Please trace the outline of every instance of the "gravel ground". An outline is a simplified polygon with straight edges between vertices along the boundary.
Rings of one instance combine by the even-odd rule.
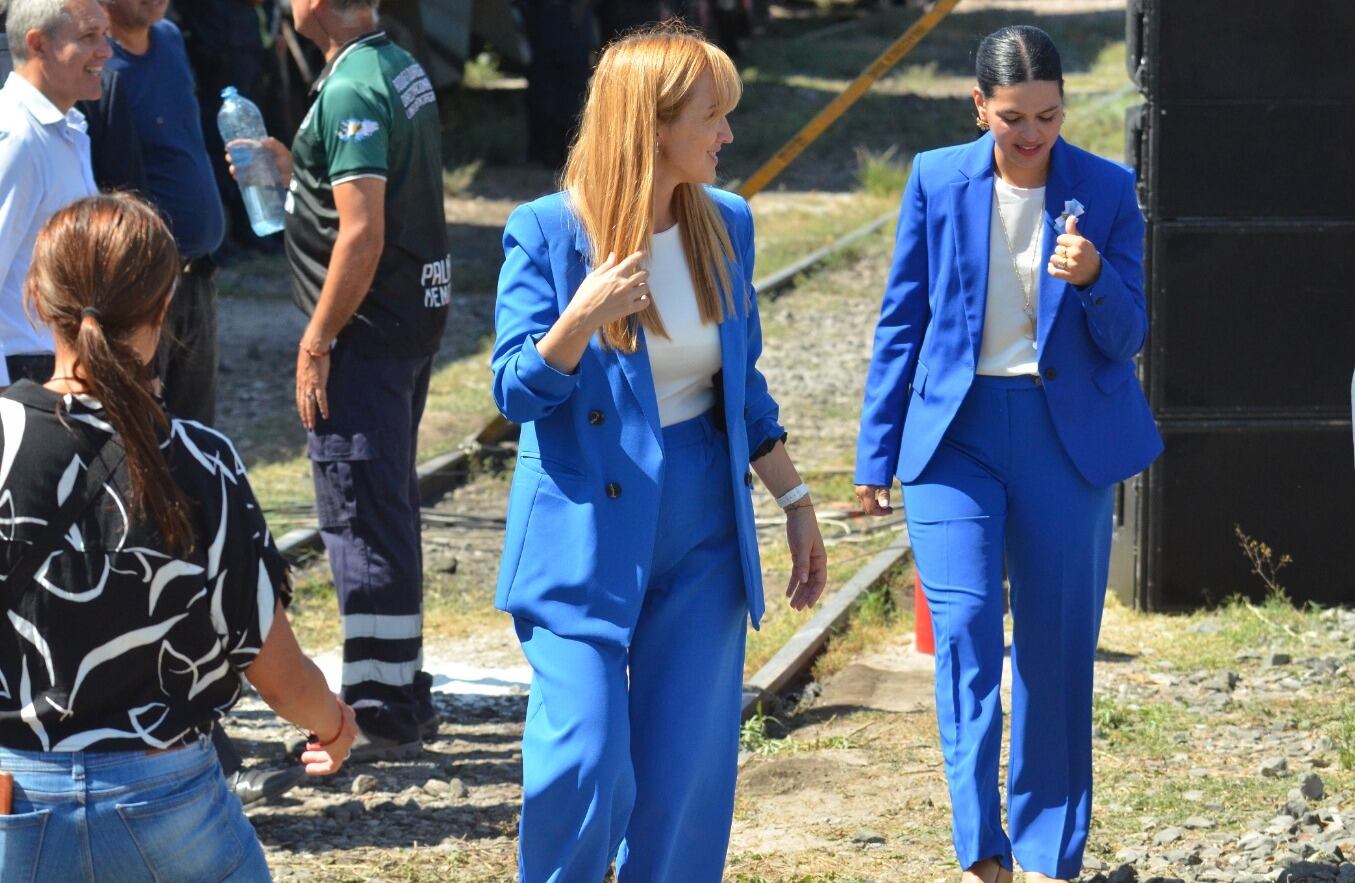
[[[1324,610],[1315,629],[1290,641],[1290,649],[1240,651],[1231,670],[1178,670],[1162,661],[1100,666],[1100,689],[1120,703],[1167,703],[1198,712],[1205,711],[1219,722],[1174,735],[1181,748],[1162,765],[1162,775],[1199,783],[1180,795],[1199,809],[1187,818],[1170,820],[1143,816],[1141,832],[1128,837],[1122,847],[1088,867],[1101,873],[1087,879],[1122,883],[1139,878],[1189,881],[1251,883],[1270,881],[1355,881],[1355,792],[1330,788],[1323,780],[1351,782],[1349,773],[1341,770],[1340,750],[1331,738],[1281,713],[1274,720],[1253,710],[1339,701],[1352,721],[1351,688],[1355,681],[1355,649],[1311,655],[1302,649],[1322,642],[1326,648],[1346,644],[1355,633],[1355,610]],[[1289,783],[1285,801],[1250,809],[1243,827],[1216,824],[1219,812],[1237,809],[1217,793],[1218,780],[1238,776]],[[1218,625],[1206,619],[1193,625],[1196,634],[1211,634]],[[1127,811],[1126,807],[1110,805],[1098,809],[1110,813]],[[1108,734],[1098,729],[1099,744]]]

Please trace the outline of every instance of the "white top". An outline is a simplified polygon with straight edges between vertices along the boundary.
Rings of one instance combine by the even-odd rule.
[[[675,226],[652,237],[649,265],[649,289],[669,337],[646,333],[646,344],[657,397],[661,426],[669,426],[698,416],[709,410],[715,402],[712,378],[721,368],[721,350],[718,326],[701,322],[697,298],[681,242],[679,226]]]
[[[50,216],[75,200],[98,193],[92,175],[89,140],[84,116],[73,108],[63,115],[37,88],[12,71],[0,92],[0,387],[11,383],[3,358],[8,355],[50,353],[54,350],[51,332],[29,321],[22,304],[22,287],[31,262],[36,235]]]
[[[994,199],[989,238],[990,247],[988,281],[981,347],[976,374],[1002,376],[1038,374],[1035,323],[1030,317],[1038,315],[1039,288],[1045,269],[1042,263],[1044,238],[1043,212],[1045,197],[1045,187],[1027,189],[1015,187],[994,176]],[[1030,291],[1030,316],[1024,310],[1027,287]],[[1014,269],[1011,249],[1016,251]]]

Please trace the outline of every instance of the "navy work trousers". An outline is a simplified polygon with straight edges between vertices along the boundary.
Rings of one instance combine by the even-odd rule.
[[[1038,377],[977,377],[930,463],[903,491],[908,527],[935,632],[936,708],[951,800],[954,848],[962,868],[995,856],[1009,869],[1014,857],[1025,870],[1065,879],[1079,874],[1091,815],[1093,666],[1107,582],[1111,532],[1112,488],[1090,485],[1077,470],[1058,439]],[[1007,830],[1003,827],[997,780],[1004,719],[999,695],[1004,653],[1003,560],[1009,576],[1013,625],[1011,737],[1007,789]]]
[[[319,421],[309,440],[319,525],[332,570],[344,631],[343,699],[355,708],[359,724],[366,733],[404,742],[417,741],[420,722],[433,716],[427,676],[422,674],[422,557],[419,494],[416,471],[417,434],[427,394],[432,356],[377,358],[339,342],[333,351],[327,389],[331,418]]]

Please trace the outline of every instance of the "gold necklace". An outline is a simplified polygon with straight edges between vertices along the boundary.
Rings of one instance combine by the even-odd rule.
[[[1032,341],[1036,339],[1036,319],[1032,304],[1037,275],[1037,265],[1040,257],[1043,237],[1043,224],[1037,222],[1036,238],[1034,252],[1032,257],[1028,284],[1026,276],[1022,274],[1003,211],[1001,200],[995,185],[994,197],[1004,239],[1019,286],[1024,296],[1023,312],[1027,318],[1026,336]]]

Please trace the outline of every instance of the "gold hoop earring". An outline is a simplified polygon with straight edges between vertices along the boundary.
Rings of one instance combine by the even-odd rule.
[[[988,123],[980,116],[976,116],[976,120],[975,120],[977,128],[981,131],[988,131],[990,127]]]

